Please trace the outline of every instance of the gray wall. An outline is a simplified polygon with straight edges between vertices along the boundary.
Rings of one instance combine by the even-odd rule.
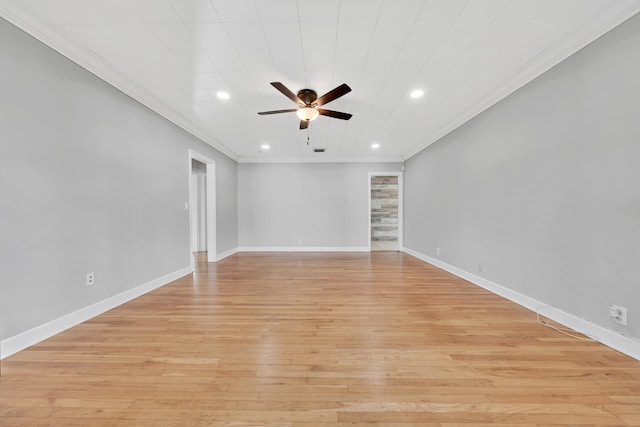
[[[262,164],[242,163],[238,165],[238,202],[239,224],[238,238],[240,247],[283,247],[298,246],[298,239],[303,239],[302,247],[366,247],[368,243],[368,172],[401,171],[402,163],[266,163]]]
[[[605,327],[637,338],[640,328],[640,110],[640,16],[636,16],[474,119],[406,162],[405,181],[405,247],[443,261]],[[608,307],[612,302],[629,308],[629,326],[625,328],[612,323],[608,316]],[[483,263],[483,273],[477,272],[477,263]]]
[[[205,155],[216,162],[216,253],[220,254],[237,249],[238,245],[238,178],[237,163],[231,159],[214,150],[209,146],[202,143],[203,149],[195,148],[198,152]],[[188,182],[186,186],[188,190]]]
[[[231,160],[4,21],[0,20],[0,312],[3,318],[2,338],[7,338],[142,284],[189,266],[189,214],[183,209],[189,193],[188,150],[193,149],[216,160],[218,208],[218,250],[222,252],[237,247],[237,163]],[[94,272],[96,285],[85,287],[86,272]]]

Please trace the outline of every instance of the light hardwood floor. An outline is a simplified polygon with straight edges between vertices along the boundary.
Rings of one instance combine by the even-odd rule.
[[[535,314],[403,253],[383,252],[367,254],[351,253],[285,254],[239,253],[216,264],[198,263],[196,272],[4,360],[0,388],[0,426],[257,426],[280,427],[379,426],[397,427],[546,426],[607,426],[640,425],[640,363],[598,343],[579,341],[537,324]]]

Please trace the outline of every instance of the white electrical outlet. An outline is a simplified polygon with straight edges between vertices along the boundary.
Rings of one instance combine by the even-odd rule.
[[[622,325],[627,326],[627,308],[615,305],[612,304],[609,308],[609,314],[611,319],[615,322]]]
[[[483,270],[483,265],[480,263],[478,263],[477,266],[477,270],[478,272],[482,272]]]
[[[303,240],[304,239],[300,238],[298,240],[298,245],[302,245],[303,244]]]
[[[95,281],[94,273],[92,272],[86,274],[86,286],[90,286],[94,285]]]
[[[439,256],[440,256],[441,252],[439,247],[437,248],[436,249],[436,255]]]

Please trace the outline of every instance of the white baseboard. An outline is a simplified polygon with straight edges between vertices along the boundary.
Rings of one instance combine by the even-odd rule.
[[[571,314],[513,290],[461,269],[408,248],[403,248],[404,252],[466,280],[491,292],[501,296],[515,303],[580,333],[588,336],[607,346],[640,361],[640,340],[626,336]]]
[[[223,259],[233,255],[239,252],[239,248],[235,248],[230,250],[217,254],[216,262],[220,261]]]
[[[1,348],[0,359],[3,359],[53,336],[92,318],[138,297],[151,291],[161,287],[177,279],[193,272],[192,267],[186,267],[139,286],[63,316],[9,338],[2,341],[0,347]]]
[[[370,250],[367,246],[357,247],[316,247],[294,246],[285,246],[281,247],[242,247],[238,248],[238,252],[369,252]]]

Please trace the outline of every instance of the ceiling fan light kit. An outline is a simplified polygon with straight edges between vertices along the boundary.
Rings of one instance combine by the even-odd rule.
[[[294,102],[300,106],[296,109],[272,110],[273,111],[257,112],[261,115],[267,115],[291,112],[295,112],[300,120],[300,129],[306,129],[310,121],[314,120],[320,115],[344,120],[348,120],[353,116],[350,114],[331,110],[321,109],[319,107],[332,101],[350,92],[351,88],[347,84],[343,84],[337,87],[318,98],[317,94],[314,90],[308,89],[302,89],[295,94],[280,82],[271,82],[271,85]]]
[[[314,108],[310,107],[302,107],[296,111],[296,114],[300,120],[311,121],[316,119],[319,115],[320,114],[318,110]]]

